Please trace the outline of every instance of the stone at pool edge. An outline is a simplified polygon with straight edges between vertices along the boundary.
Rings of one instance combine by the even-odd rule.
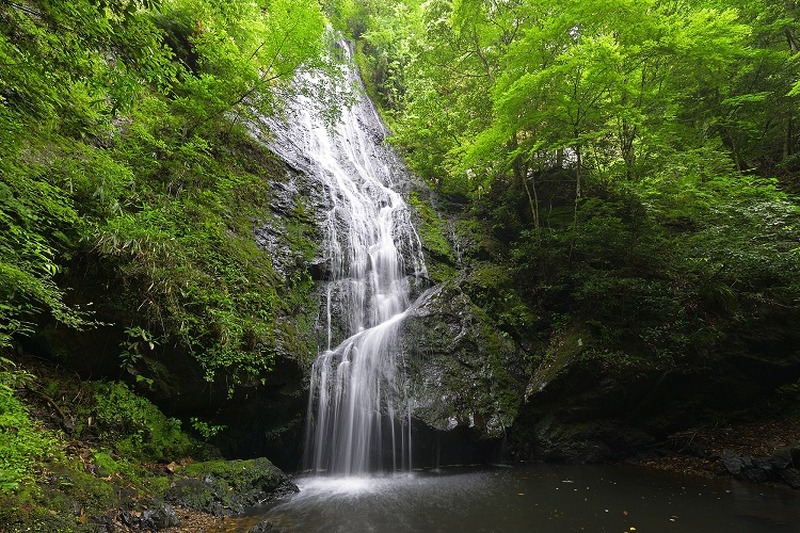
[[[280,533],[274,527],[268,520],[264,520],[251,528],[247,533]]]
[[[167,504],[157,506],[155,509],[148,509],[142,512],[139,521],[139,528],[145,530],[158,530],[178,526],[180,522],[178,517],[173,507]]]
[[[246,460],[214,461],[190,464],[176,471],[170,487],[165,494],[165,500],[174,505],[208,513],[218,516],[240,514],[250,507],[299,491],[289,477],[265,458]]]
[[[780,472],[781,479],[795,489],[800,489],[800,470],[793,468],[786,468]]]
[[[784,482],[796,489],[800,488],[800,470],[794,467],[794,461],[795,449],[779,449],[771,457],[753,458],[746,456],[742,456],[730,449],[723,449],[720,460],[728,473],[741,480],[753,483],[758,483],[771,480]]]
[[[721,457],[721,460],[725,468],[731,475],[738,476],[743,470],[752,466],[752,464],[749,458],[740,456],[731,450],[729,449],[723,449]]]
[[[94,520],[100,531],[118,531],[123,526],[135,531],[158,531],[172,527],[180,526],[180,520],[173,506],[162,501],[154,500],[146,500],[142,502],[144,509],[119,509],[106,515],[101,516]]]

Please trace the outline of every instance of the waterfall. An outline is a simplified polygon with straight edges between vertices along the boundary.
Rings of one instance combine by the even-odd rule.
[[[354,475],[385,468],[408,470],[411,466],[411,417],[413,405],[401,368],[402,353],[398,353],[396,340],[399,327],[411,304],[413,289],[426,274],[419,238],[410,221],[410,211],[397,189],[406,177],[399,159],[384,143],[388,133],[371,101],[362,95],[363,86],[351,105],[344,108],[336,124],[328,124],[311,98],[302,95],[292,99],[284,121],[267,121],[272,134],[271,148],[292,166],[319,181],[329,204],[322,223],[325,259],[328,269],[321,315],[327,337],[311,370],[305,453],[306,467],[317,472]],[[338,90],[341,95],[361,83],[353,63],[351,46],[340,42],[346,61]]]

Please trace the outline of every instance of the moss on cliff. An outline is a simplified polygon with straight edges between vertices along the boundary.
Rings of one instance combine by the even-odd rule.
[[[418,215],[417,232],[422,242],[427,264],[429,276],[434,283],[440,283],[451,279],[458,274],[455,267],[457,259],[448,235],[448,222],[416,191],[412,191],[408,198],[409,204]]]

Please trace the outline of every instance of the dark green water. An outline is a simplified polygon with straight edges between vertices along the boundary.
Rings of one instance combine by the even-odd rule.
[[[584,531],[637,532],[800,532],[800,492],[776,487],[743,484],[732,480],[708,480],[670,475],[627,466],[567,466],[533,465],[510,468],[452,468],[439,471],[369,478],[299,478],[300,493],[269,508],[264,515],[279,532],[447,532],[460,533],[483,532],[535,532],[539,533]]]

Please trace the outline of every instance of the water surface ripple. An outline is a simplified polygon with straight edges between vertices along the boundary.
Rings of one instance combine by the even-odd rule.
[[[458,532],[525,532],[554,533],[587,531],[632,532],[800,532],[800,494],[781,487],[743,484],[734,480],[710,480],[672,475],[629,466],[570,466],[535,465],[510,468],[451,468],[438,471],[368,477],[304,477],[296,480],[302,491],[290,499],[276,504],[264,514],[278,532]]]

